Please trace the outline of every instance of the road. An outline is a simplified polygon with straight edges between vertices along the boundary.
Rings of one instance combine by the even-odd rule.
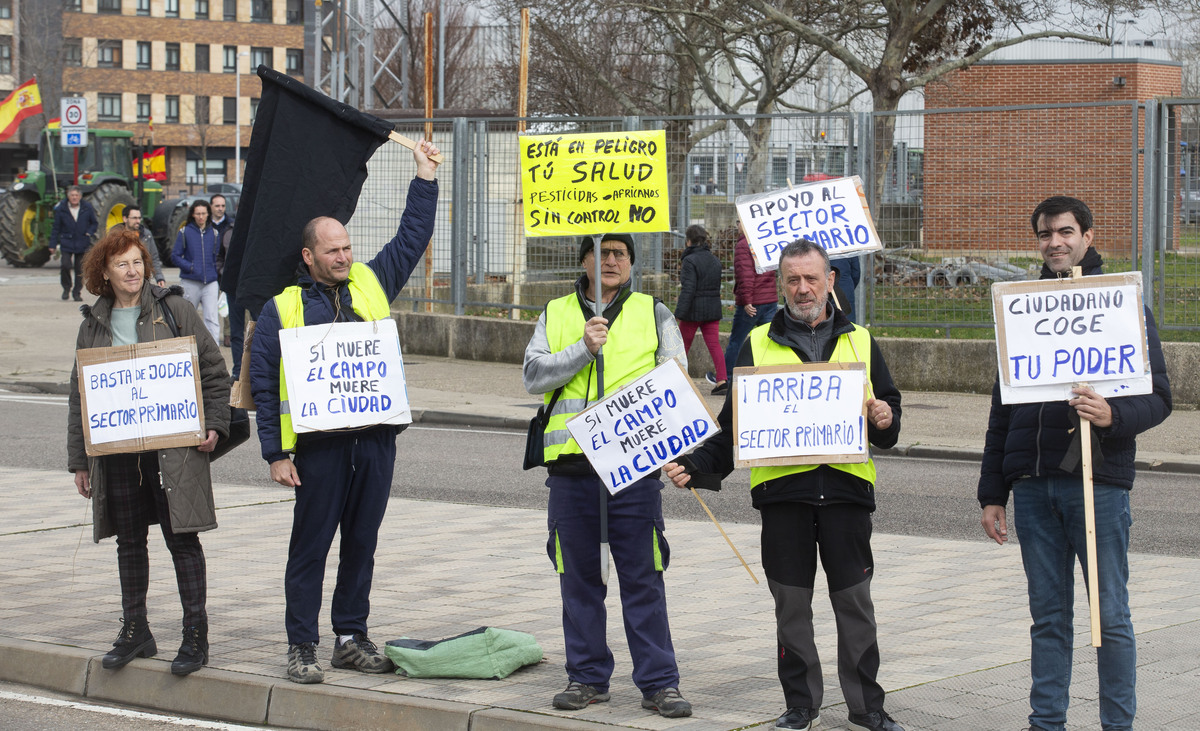
[[[414,425],[399,437],[399,456],[392,493],[396,497],[467,504],[542,509],[545,505],[544,470],[522,471],[519,464],[525,436],[517,431]],[[878,472],[875,530],[882,533],[984,541],[974,496],[979,465],[960,461],[882,457],[877,460]],[[1192,557],[1200,555],[1200,536],[1193,530],[1200,507],[1200,482],[1190,475],[1140,472],[1132,496],[1134,523],[1132,549],[1139,552]],[[65,439],[66,397],[0,392],[0,406],[7,417],[0,421],[1,465],[28,469],[64,469],[66,461]],[[270,487],[269,497],[276,500],[282,494],[267,477],[267,467],[258,454],[257,439],[253,439],[213,465],[214,482]],[[719,493],[701,491],[701,495],[721,522],[757,523],[757,513],[750,507],[748,470],[732,474]],[[689,493],[668,488],[664,495],[664,510],[668,519],[707,521],[705,513]],[[63,470],[63,490],[74,490],[70,476]]]

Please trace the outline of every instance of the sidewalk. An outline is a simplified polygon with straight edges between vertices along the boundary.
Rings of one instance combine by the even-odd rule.
[[[546,566],[544,511],[393,499],[381,532],[372,610],[373,638],[443,638],[486,624],[531,632],[545,649],[545,661],[499,681],[425,680],[362,675],[328,668],[328,638],[320,647],[328,679],[322,686],[297,686],[285,679],[282,576],[291,521],[291,493],[286,490],[219,483],[215,489],[221,528],[202,536],[208,561],[212,656],[208,667],[183,680],[168,674],[180,619],[175,583],[160,537],[152,538],[151,622],[160,640],[159,655],[116,672],[101,670],[99,660],[115,634],[121,605],[112,542],[92,546],[88,506],[64,485],[61,469],[0,469],[0,678],[94,698],[240,722],[304,728],[507,729],[767,729],[784,708],[775,672],[773,603],[764,583],[755,585],[709,522],[671,521],[667,537],[676,546],[666,584],[683,692],[696,708],[692,719],[666,720],[639,708],[615,594],[609,598],[608,634],[617,660],[610,702],[576,712],[556,711],[548,700],[565,685],[558,582]],[[984,543],[877,534],[873,539],[878,578],[873,583],[888,711],[909,731],[1021,729],[1028,711],[1028,613],[1018,550]],[[1130,588],[1139,647],[1139,729],[1194,729],[1200,694],[1200,559],[1132,554]],[[517,365],[465,362],[416,355],[405,358],[414,413],[420,421],[524,428],[539,401],[522,390]],[[0,388],[60,392],[69,372],[78,317],[76,307],[50,300],[57,288],[0,282]],[[986,422],[988,396],[906,392],[902,452],[917,455],[978,459]],[[1200,473],[1200,412],[1181,412],[1140,440],[1145,466]],[[1094,655],[1088,646],[1086,597],[1080,588],[1076,604],[1077,638],[1070,729],[1095,729],[1098,716]],[[827,683],[822,729],[845,729],[846,712],[836,678],[836,631],[823,586],[817,586],[814,618]],[[756,525],[733,524],[724,526],[762,582]],[[337,558],[332,552],[325,596],[331,594]]]

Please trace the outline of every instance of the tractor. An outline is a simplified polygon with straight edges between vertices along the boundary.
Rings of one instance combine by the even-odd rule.
[[[162,186],[153,180],[139,183],[134,176],[132,133],[124,130],[89,129],[87,147],[78,148],[78,162],[76,168],[75,149],[60,147],[58,129],[48,128],[40,136],[39,159],[26,170],[18,174],[14,183],[0,198],[0,252],[9,265],[19,267],[40,267],[50,258],[49,242],[55,205],[64,199],[67,187],[76,183],[95,210],[99,221],[97,237],[103,235],[109,227],[121,223],[124,210],[140,198],[144,219],[150,220],[163,196]]]

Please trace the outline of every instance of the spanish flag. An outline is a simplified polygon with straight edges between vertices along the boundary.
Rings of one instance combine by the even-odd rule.
[[[5,141],[16,132],[21,122],[28,117],[42,112],[43,108],[39,90],[35,79],[31,79],[13,91],[0,105],[0,142]]]
[[[153,151],[143,153],[143,161],[144,179],[149,180],[166,181],[165,162],[166,158],[165,151],[165,147],[161,147]],[[138,162],[135,160],[133,164],[133,176],[137,178],[138,172]]]

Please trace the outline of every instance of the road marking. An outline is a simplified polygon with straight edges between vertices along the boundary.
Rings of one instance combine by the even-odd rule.
[[[436,427],[421,425],[414,425],[409,428],[417,430],[456,432],[479,434],[512,435],[520,433],[515,430],[494,430],[474,428]]]
[[[0,401],[19,403],[42,404],[67,405],[69,399],[64,395],[48,395],[21,393],[0,391]]]
[[[222,730],[257,729],[261,727],[220,722],[206,721],[175,716],[166,716],[130,710],[37,696],[0,691],[0,699],[26,702],[40,705],[60,707],[133,719],[160,722],[173,725]]]

